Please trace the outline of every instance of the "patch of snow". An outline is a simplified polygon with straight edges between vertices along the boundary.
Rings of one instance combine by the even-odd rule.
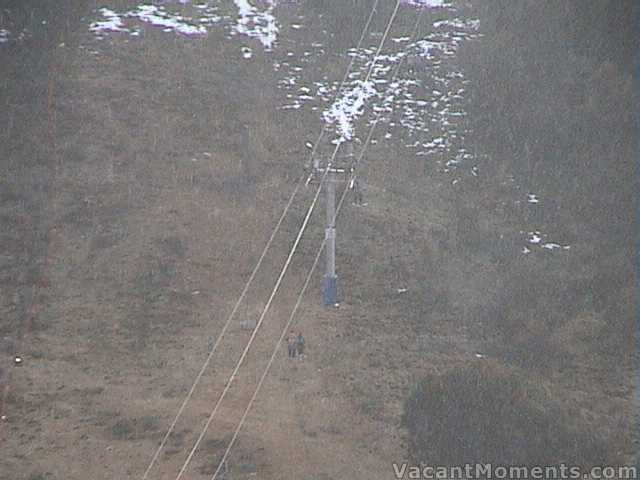
[[[277,108],[284,110],[292,109],[296,110],[300,108],[301,108],[302,105],[298,103],[293,103],[295,104],[284,105]]]
[[[539,231],[535,231],[537,232],[530,232],[529,235],[530,236],[528,240],[530,244],[538,244],[540,243],[542,239]]]
[[[430,58],[432,57],[432,52],[435,53],[440,52],[443,46],[441,43],[428,40],[421,40],[415,43],[416,48],[417,47],[419,56]]]
[[[98,11],[106,20],[91,23],[89,28],[91,32],[98,33],[125,32],[130,31],[124,27],[124,24],[121,17],[115,12],[107,8],[102,8]]]
[[[401,4],[402,3],[413,6],[428,8],[443,8],[449,5],[446,0],[401,0]]]
[[[277,71],[288,70],[281,75],[277,85],[283,91],[284,109],[320,111],[322,119],[331,125],[336,134],[326,140],[337,145],[350,139],[361,125],[365,128],[379,122],[383,124],[382,138],[386,139],[397,138],[402,148],[412,149],[416,156],[438,155],[451,160],[445,165],[446,159],[441,162],[441,171],[453,173],[462,168],[470,169],[470,175],[479,176],[479,166],[474,155],[463,149],[468,129],[462,121],[467,114],[464,108],[464,77],[454,59],[460,45],[472,36],[470,30],[477,28],[477,22],[457,18],[455,13],[442,12],[449,18],[436,23],[434,30],[422,37],[398,36],[391,39],[393,47],[375,58],[377,39],[360,48],[349,48],[341,54],[354,63],[342,90],[338,93],[339,82],[323,76],[309,92],[300,87],[306,67],[319,53],[314,49],[312,56],[282,52],[281,57],[296,63],[301,67],[279,64]],[[455,11],[452,3],[439,0],[410,0],[404,2],[417,6],[445,7],[449,11]],[[320,42],[300,45],[306,51],[323,46]],[[398,76],[391,78],[399,64],[406,61],[409,68],[400,68]],[[454,183],[466,181],[464,176],[455,175]],[[372,32],[369,37],[381,37],[381,32]],[[313,99],[311,91],[317,93]]]
[[[239,11],[239,18],[236,27],[237,32],[259,40],[266,50],[271,50],[275,44],[279,30],[273,11],[273,3],[266,11],[260,11],[255,7],[250,4],[248,0],[233,0]]]
[[[443,27],[447,27],[455,29],[464,30],[477,30],[479,27],[479,20],[475,19],[468,19],[464,21],[457,18],[453,19],[434,22],[433,27],[437,29]]]
[[[179,15],[170,13],[159,7],[152,5],[140,5],[137,9],[127,13],[127,17],[135,18],[144,23],[154,26],[163,28],[163,31],[169,32],[173,31],[186,36],[202,36],[207,34],[207,29],[200,25],[194,25],[188,22],[191,20],[187,19]]]
[[[556,242],[544,241],[542,239],[547,237],[547,234],[544,234],[539,231],[532,231],[528,233],[527,242],[531,245],[536,245],[544,249],[549,251],[560,250],[569,250],[571,245],[562,246]],[[525,246],[523,249],[523,253],[529,253],[531,250]],[[521,234],[525,232],[520,231]]]
[[[336,124],[339,137],[335,142],[340,143],[350,140],[353,136],[354,130],[354,122],[363,112],[366,101],[377,93],[372,82],[356,81],[353,86],[344,93],[341,98],[337,99],[331,107],[323,113],[324,120],[330,124]]]
[[[124,23],[125,18],[138,20],[141,23],[161,28],[166,32],[173,32],[187,36],[202,36],[207,34],[207,30],[205,26],[196,24],[197,22],[204,23],[214,23],[219,21],[220,17],[214,16],[206,16],[197,20],[184,17],[176,13],[172,13],[165,10],[163,6],[147,5],[140,5],[135,9],[119,14],[107,8],[102,8],[98,11],[106,20],[91,23],[89,29],[97,35],[116,32],[127,33],[133,36],[138,36],[142,33],[139,28],[127,28]]]

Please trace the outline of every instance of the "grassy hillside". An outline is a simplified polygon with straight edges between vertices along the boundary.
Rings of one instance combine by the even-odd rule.
[[[504,395],[518,395],[496,378],[503,374],[490,369],[480,370],[490,384],[499,383],[474,402],[434,406],[438,396],[473,395],[473,381],[459,380],[471,374],[464,368],[441,377],[438,389],[429,388],[437,380],[429,379],[407,405],[417,458],[426,461],[444,458],[435,451],[446,452],[448,463],[482,457],[488,447],[481,439],[504,437],[502,451],[495,461],[567,462],[586,463],[597,461],[616,463],[618,452],[632,453],[631,430],[635,337],[632,125],[631,2],[506,2],[491,5],[478,2],[474,7],[486,34],[485,41],[466,45],[460,57],[470,77],[470,122],[475,132],[474,143],[487,157],[474,190],[465,191],[456,215],[467,219],[466,234],[478,241],[470,241],[457,252],[471,263],[479,256],[491,253],[499,270],[487,279],[491,288],[472,313],[476,334],[484,339],[485,349],[514,371],[553,392],[554,400],[534,400],[558,428],[580,428],[592,440],[578,441],[580,452],[552,445],[563,436],[552,428],[507,426],[502,422],[482,423],[491,404],[505,405]],[[415,408],[426,419],[434,415],[434,407],[447,419],[443,427],[474,421],[479,444],[458,444],[455,436],[434,447],[436,430],[419,431]],[[511,232],[518,228],[531,238],[547,232],[571,247],[566,257],[535,248],[515,259],[503,253]],[[504,433],[503,428],[524,429],[520,450],[509,452],[514,433]],[[558,400],[573,409],[571,427],[556,410],[552,403]],[[503,198],[518,198],[517,206],[504,206]],[[586,444],[603,441],[597,453]],[[530,192],[540,201],[526,202]],[[546,445],[534,455],[539,441]],[[547,421],[539,414],[533,423]]]
[[[627,2],[524,3],[460,3],[455,10],[426,11],[418,35],[443,49],[428,58],[413,58],[401,71],[401,80],[415,83],[380,126],[360,168],[367,206],[346,205],[338,221],[338,259],[341,302],[339,309],[321,306],[321,272],[317,272],[294,325],[308,338],[308,358],[295,364],[280,355],[228,463],[235,478],[379,479],[407,456],[425,462],[492,458],[505,461],[626,461],[633,451],[630,441],[633,303],[629,46]],[[140,35],[91,33],[88,25],[101,17],[93,2],[66,2],[49,11],[41,2],[17,2],[0,17],[0,28],[30,32],[26,39],[0,46],[0,224],[1,338],[5,420],[1,424],[0,480],[139,478],[225,321],[308,159],[307,141],[315,141],[336,83],[342,78],[372,2],[313,1],[280,3],[275,12],[281,28],[274,51],[265,50],[258,40],[233,31],[239,9],[224,1],[214,13],[223,19],[203,37],[192,38],[137,24]],[[238,323],[259,316],[314,192],[312,186],[301,191],[221,348],[158,462],[156,474],[170,479],[181,465],[249,336]],[[189,478],[210,478],[288,315],[323,234],[323,212],[317,212],[241,375],[194,458]],[[404,5],[392,29],[386,52],[402,52],[418,10]],[[414,92],[417,104],[431,131],[410,134],[401,105]],[[383,1],[364,47],[374,49],[393,7]],[[289,111],[290,98],[323,88],[330,92]],[[121,0],[108,3],[118,13],[137,6],[137,2]],[[483,35],[450,46],[472,30],[476,17]],[[169,2],[171,11],[193,16],[194,6]],[[355,130],[362,139],[373,114],[367,110]],[[447,133],[448,149],[421,149]],[[455,167],[462,147],[471,159]],[[457,17],[472,23],[435,25]],[[25,358],[21,368],[12,364],[14,354]],[[331,151],[330,135],[319,151]]]

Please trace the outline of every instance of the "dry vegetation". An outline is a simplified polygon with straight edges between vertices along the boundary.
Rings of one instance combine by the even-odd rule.
[[[483,179],[461,191],[455,212],[467,239],[456,252],[471,262],[487,254],[498,268],[491,274],[479,275],[486,283],[485,295],[470,315],[487,352],[506,366],[465,367],[423,382],[407,405],[414,457],[424,461],[442,460],[449,463],[485,458],[508,463],[620,463],[636,450],[631,443],[635,339],[633,192],[631,99],[632,76],[631,47],[631,2],[516,2],[497,6],[478,3],[476,11],[487,34],[483,42],[468,44],[460,57],[471,80],[470,120],[478,149],[488,155]],[[568,258],[531,254],[516,261],[504,256],[510,233],[531,224],[532,230],[553,231],[572,247]],[[507,208],[499,201],[513,192],[510,176],[515,175],[521,199],[528,191],[539,194],[544,205]],[[515,403],[509,399],[528,385],[551,394]],[[497,409],[491,416],[505,421],[487,422],[492,406]]]
[[[411,448],[417,458],[428,459],[431,465],[456,465],[490,463],[494,465],[579,465],[587,467],[609,464],[622,464],[624,458],[618,449],[618,428],[611,428],[604,422],[594,425],[580,409],[567,407],[557,401],[562,392],[553,392],[553,386],[538,379],[535,383],[528,373],[516,368],[508,368],[490,361],[479,361],[443,375],[426,377],[417,387],[408,401],[405,421],[411,431]]]
[[[627,2],[545,3],[525,2],[465,7],[480,18],[487,37],[461,51],[461,65],[471,81],[469,113],[475,150],[486,155],[480,174],[452,187],[450,179],[415,157],[402,154],[393,142],[379,142],[367,155],[368,209],[347,208],[341,218],[340,279],[345,301],[337,311],[318,306],[319,277],[298,321],[309,342],[309,360],[292,366],[280,360],[230,463],[237,478],[249,478],[258,469],[265,478],[377,478],[381,470],[411,454],[416,461],[453,463],[493,459],[497,462],[623,462],[631,460],[633,317],[630,97],[631,77]],[[36,2],[22,2],[9,20],[34,32],[30,42],[0,49],[0,224],[0,339],[3,343],[0,381],[9,382],[0,466],[1,480],[133,478],[140,474],[195,375],[269,235],[305,160],[304,142],[320,130],[317,115],[294,117],[276,109],[276,81],[269,57],[258,52],[250,63],[239,58],[237,41],[219,32],[196,42],[150,30],[140,42],[103,41],[96,56],[83,20],[94,5],[70,0],[49,11]],[[192,408],[161,456],[165,475],[181,463],[248,334],[235,328]],[[251,382],[287,314],[322,232],[320,221],[312,226],[285,286],[286,294],[273,314],[242,381]],[[368,2],[354,2],[351,16],[337,0],[305,2],[304,9],[326,12],[309,30],[337,29],[326,49],[355,43]],[[229,438],[228,433],[250,390],[240,388],[194,462],[193,478],[209,478]],[[305,201],[298,202],[241,316],[256,318],[299,223]],[[559,233],[572,250],[566,255],[519,255],[514,233],[530,224]],[[507,178],[517,176],[523,190],[535,190],[548,205],[543,215],[508,201],[516,196]],[[318,66],[318,74],[340,79],[346,59],[330,54]],[[20,370],[9,364],[15,352],[26,358]],[[398,24],[397,35],[406,33],[409,18]]]

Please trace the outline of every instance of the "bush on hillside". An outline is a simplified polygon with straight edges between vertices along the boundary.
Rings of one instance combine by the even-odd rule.
[[[459,465],[467,463],[482,463],[522,465],[543,465],[564,463],[584,466],[616,463],[619,446],[609,442],[608,434],[589,423],[576,412],[571,411],[552,398],[543,385],[533,382],[517,370],[504,367],[489,361],[481,360],[474,364],[456,369],[446,374],[426,377],[414,389],[406,403],[404,419],[410,435],[410,453],[415,461],[433,465]]]

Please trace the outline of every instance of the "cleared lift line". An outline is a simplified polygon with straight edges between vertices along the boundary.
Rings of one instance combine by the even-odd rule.
[[[303,183],[306,176],[302,175],[296,184],[280,217],[253,270],[222,329],[187,394],[153,456],[141,479],[146,480],[171,435],[194,393],[196,388],[209,365],[218,347],[235,316],[266,256],[292,204],[294,199]],[[375,1],[356,47],[360,48],[376,12],[379,0]],[[356,58],[352,56],[344,76],[335,94],[334,101],[338,98],[348,78]],[[318,138],[314,144],[310,156],[311,162],[327,128],[328,124],[324,123]],[[336,147],[333,156],[338,152]]]
[[[241,356],[205,424],[199,436],[184,462],[177,475],[174,480],[180,480],[204,437],[220,406],[231,386],[259,330],[284,277],[302,236],[306,228],[311,215],[319,197],[323,184],[342,143],[338,142],[326,167],[318,186],[313,200],[307,211],[305,218],[283,267],[253,332]],[[371,64],[365,81],[368,81],[373,71],[379,55],[398,12],[401,0],[397,0],[395,7],[384,32],[374,58]],[[371,137],[368,135],[367,143]],[[324,240],[322,243],[324,249]]]
[[[259,330],[284,277],[291,261],[295,253],[319,197],[322,183],[330,167],[327,167],[311,204],[308,209],[302,225],[291,250],[276,282],[269,298],[263,310],[248,342],[244,350],[215,405],[208,418],[199,436],[182,466],[175,480],[180,480],[192,458],[198,448],[217,412],[220,406],[231,386]]]
[[[308,272],[293,309],[275,345],[270,358],[260,378],[252,396],[238,424],[221,460],[218,465],[211,479],[216,480],[228,457],[246,420],[275,359],[280,346],[292,324],[321,257],[323,251],[326,244],[326,237],[322,242],[315,257],[314,261]],[[379,110],[369,131],[361,152],[355,164],[356,165],[361,162],[372,137],[381,114]],[[333,220],[334,222],[340,212],[349,189],[349,183],[348,181],[339,200]],[[422,17],[424,10],[421,10],[413,30],[411,37],[415,39]],[[404,58],[399,59],[392,78],[392,82],[396,79]],[[355,168],[350,176],[350,181],[356,178]]]

